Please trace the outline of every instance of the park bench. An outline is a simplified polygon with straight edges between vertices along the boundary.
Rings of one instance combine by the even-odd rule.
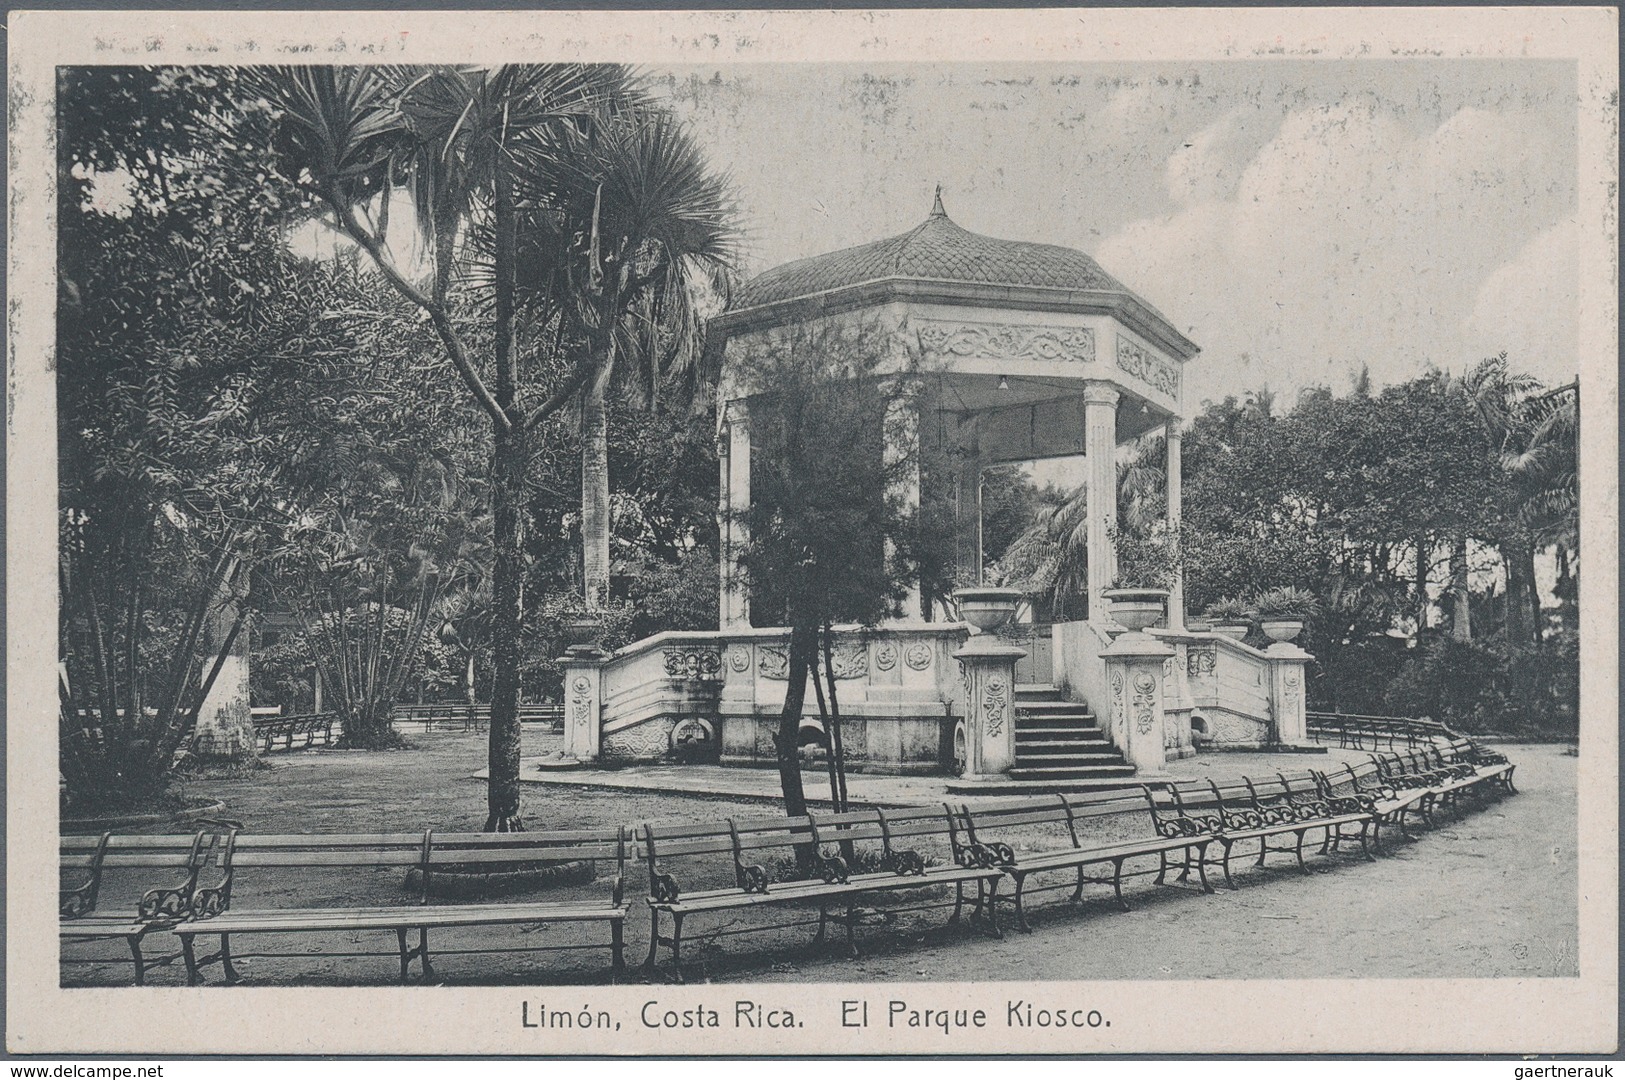
[[[955,840],[952,810],[945,808],[870,809],[840,814],[766,818],[698,824],[643,826],[643,851],[649,873],[650,944],[645,970],[654,970],[660,945],[670,946],[672,963],[680,975],[683,922],[690,915],[789,905],[819,906],[817,942],[823,943],[829,922],[844,926],[848,948],[856,956],[855,928],[865,914],[858,909],[859,901],[890,892],[940,885],[955,887],[953,923],[960,919],[968,883],[979,890],[972,922],[981,916],[994,936],[999,936],[994,897],[1002,872],[990,850]],[[799,850],[815,876],[805,880],[775,881],[773,872],[756,861],[777,852],[790,861]],[[956,861],[932,866],[927,856],[898,843],[916,844],[947,841]],[[866,855],[879,845],[874,871],[860,872],[845,857],[862,841]],[[674,859],[693,859],[687,865],[706,887],[688,888],[670,872]],[[671,936],[661,934],[662,914],[671,919]],[[718,932],[717,937],[759,928]]]
[[[293,750],[296,737],[302,740],[301,747],[311,747],[320,741],[321,745],[331,745],[333,741],[333,726],[337,716],[332,713],[316,713],[283,716],[279,715],[259,716],[253,719],[255,737],[260,746],[261,752],[268,753],[278,749]],[[280,740],[281,746],[276,745]]]
[[[232,837],[206,830],[190,835],[137,835],[63,836],[60,841],[60,870],[64,879],[78,883],[61,887],[59,894],[59,938],[62,943],[123,939],[132,956],[135,985],[144,985],[147,970],[173,962],[179,952],[151,959],[144,955],[143,944],[147,934],[169,929],[191,915],[197,903],[213,903],[213,897],[198,889],[199,876],[205,866],[229,853]],[[108,872],[134,871],[139,874],[140,899],[121,911],[99,910]],[[86,965],[108,963],[106,959],[63,956],[64,964]],[[151,882],[166,875],[172,883],[155,885]]]
[[[436,703],[432,704],[403,704],[395,706],[391,719],[396,722],[421,723],[426,730],[434,726],[451,726],[466,730],[479,730],[489,723],[491,707],[487,704]],[[564,716],[563,705],[555,703],[520,703],[519,708],[520,723],[546,723],[557,727],[562,726]]]
[[[608,923],[611,942],[533,947],[435,949],[437,956],[610,948],[614,970],[624,970],[623,929],[627,907],[622,898],[626,862],[631,846],[630,830],[622,827],[571,831],[502,833],[324,834],[298,835],[239,835],[223,866],[219,905],[173,927],[181,939],[190,986],[202,981],[201,969],[218,961],[229,982],[239,977],[233,961],[251,957],[299,957],[306,953],[233,952],[232,938],[250,935],[297,935],[315,933],[395,933],[395,951],[325,952],[326,956],[391,956],[399,959],[401,982],[409,980],[412,960],[418,959],[424,979],[435,978],[428,936],[431,930],[506,925],[526,926],[573,922]],[[305,906],[243,910],[230,907],[231,895],[240,874],[262,870],[324,869],[352,873],[375,868],[397,869],[408,878],[414,901],[376,906]],[[617,872],[607,897],[545,901],[517,900],[499,903],[431,902],[431,881],[438,872],[492,874],[582,860],[613,861]],[[218,951],[199,957],[193,940],[199,936],[218,937]],[[409,945],[408,936],[415,931],[417,943]]]
[[[1206,880],[1203,855],[1213,839],[1210,835],[1157,835],[1085,846],[1078,832],[1078,817],[1123,813],[1140,807],[1139,795],[1114,793],[1107,800],[1077,801],[1063,793],[1050,797],[1023,797],[961,808],[959,813],[969,845],[993,852],[997,866],[1015,882],[1012,898],[996,897],[994,902],[1013,902],[1020,930],[1031,932],[1024,905],[1027,877],[1052,872],[1068,872],[1076,875],[1071,900],[1081,901],[1085,884],[1112,885],[1117,905],[1124,911],[1132,910],[1122,894],[1125,863],[1134,858],[1158,856],[1158,869],[1129,873],[1128,877],[1156,875],[1156,884],[1165,885],[1168,869],[1184,866],[1186,879],[1194,855],[1204,892],[1213,892]],[[1064,836],[1068,846],[1030,852],[1018,852],[1013,844],[993,840],[990,834],[1018,829],[1035,829]],[[1110,865],[1110,876],[1089,875],[1088,868]],[[1168,860],[1173,853],[1183,857],[1178,863]]]
[[[1367,839],[1372,816],[1362,810],[1325,816],[1285,803],[1268,814],[1252,806],[1252,794],[1244,784],[1230,784],[1223,788],[1210,779],[1206,793],[1193,784],[1187,792],[1170,782],[1141,785],[1156,828],[1160,834],[1209,835],[1220,844],[1224,854],[1217,863],[1208,862],[1222,867],[1228,887],[1236,888],[1230,866],[1236,845],[1258,841],[1257,866],[1263,867],[1270,852],[1292,852],[1301,870],[1308,872],[1302,850],[1308,832],[1317,829],[1326,830],[1321,852],[1329,851],[1333,833],[1342,834],[1347,827],[1358,827],[1358,832],[1346,838],[1358,840],[1363,856],[1372,859]],[[1292,847],[1273,846],[1270,838],[1291,834],[1296,838]]]
[[[1467,737],[1457,736],[1446,741],[1445,747],[1456,761],[1473,765],[1476,775],[1487,781],[1493,781],[1506,794],[1517,793],[1513,783],[1514,764],[1501,752],[1480,746]]]
[[[1380,778],[1395,785],[1415,790],[1424,790],[1434,796],[1434,806],[1457,811],[1462,796],[1466,794],[1479,795],[1478,787],[1490,778],[1478,775],[1471,764],[1464,762],[1445,762],[1443,757],[1426,750],[1416,750],[1403,754],[1371,755]]]
[[[1428,787],[1398,788],[1383,781],[1374,767],[1367,766],[1364,773],[1350,763],[1345,763],[1341,770],[1330,773],[1317,770],[1311,774],[1320,795],[1331,805],[1359,806],[1374,815],[1373,842],[1380,847],[1382,825],[1394,825],[1406,839],[1412,839],[1408,826],[1410,817],[1418,813],[1428,825],[1432,824],[1431,812],[1436,797]],[[1338,794],[1337,789],[1344,781],[1348,786],[1344,793]],[[1339,777],[1339,772],[1346,774],[1346,782]]]

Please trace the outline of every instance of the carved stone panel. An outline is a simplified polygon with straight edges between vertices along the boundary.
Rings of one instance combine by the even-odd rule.
[[[924,322],[918,327],[918,335],[922,350],[927,358],[973,357],[992,360],[1057,361],[1092,364],[1096,357],[1094,331],[1086,327],[1026,326],[974,323]]]
[[[1137,729],[1140,734],[1149,734],[1156,722],[1158,706],[1157,691],[1157,678],[1149,671],[1138,671],[1133,677],[1133,709]]]
[[[1008,688],[1002,676],[995,675],[987,678],[984,682],[982,704],[985,722],[986,735],[991,738],[1000,736],[1003,732],[1009,707]]]
[[[839,642],[832,651],[833,671],[838,680],[852,680],[866,678],[869,673],[868,649],[861,641]],[[763,645],[758,648],[759,655],[758,672],[762,677],[773,680],[788,680],[788,651],[786,646]]]
[[[1216,666],[1216,647],[1211,645],[1191,645],[1187,653],[1187,673],[1189,677],[1198,677],[1212,675]]]
[[[1159,391],[1171,397],[1178,396],[1179,380],[1178,369],[1119,333],[1116,339],[1116,365],[1125,373],[1150,385]]]
[[[708,679],[718,677],[721,671],[721,656],[719,650],[712,648],[666,648],[664,652],[664,662],[666,674],[672,677],[694,679]]]

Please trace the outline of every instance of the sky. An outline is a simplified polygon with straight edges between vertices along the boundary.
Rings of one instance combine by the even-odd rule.
[[[903,232],[925,219],[938,183],[950,218],[975,233],[1078,247],[1155,306],[1204,350],[1186,369],[1187,414],[1204,401],[1266,387],[1287,398],[1309,384],[1346,391],[1363,366],[1380,387],[1434,367],[1457,371],[1504,349],[1516,367],[1557,385],[1577,373],[1577,74],[1572,62],[1425,59],[1041,65],[797,64],[656,68],[646,71],[733,184],[742,212],[745,272]]]

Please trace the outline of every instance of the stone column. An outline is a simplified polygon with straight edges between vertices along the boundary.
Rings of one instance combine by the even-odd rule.
[[[597,761],[600,757],[602,705],[601,672],[609,657],[595,651],[568,654],[559,661],[564,670],[565,736],[561,757],[583,763]]]
[[[1172,647],[1144,633],[1128,632],[1120,635],[1099,654],[1105,662],[1109,699],[1108,738],[1142,777],[1164,774],[1166,765],[1165,727],[1168,722],[1164,695],[1165,665],[1176,653]]]
[[[1016,661],[1027,654],[1024,650],[1005,643],[993,635],[984,633],[976,636],[952,655],[960,662],[965,700],[963,713],[966,732],[966,778],[994,778],[1006,775],[1014,762],[1015,738],[1015,718],[1014,695]]]
[[[1282,746],[1297,746],[1308,744],[1306,713],[1306,667],[1313,656],[1291,642],[1275,642],[1265,650],[1269,666],[1271,712],[1274,719],[1274,741]]]
[[[918,399],[921,391],[920,380],[906,377],[894,390],[894,395],[887,405],[884,421],[884,454],[889,483],[889,494],[906,509],[918,508],[920,500],[920,443]],[[910,581],[902,606],[903,620],[917,620],[922,617],[920,584],[917,577]],[[894,546],[888,540],[884,556],[889,562],[894,556]]]
[[[982,534],[982,463],[978,457],[967,457],[960,465],[957,478],[957,501],[955,525],[956,566],[964,583],[980,584],[983,559]]]
[[[1169,421],[1166,430],[1166,521],[1176,536],[1181,522],[1182,478],[1182,434],[1178,418]],[[1166,624],[1170,630],[1183,630],[1185,625],[1185,613],[1183,566],[1176,566],[1170,590]]]
[[[739,578],[738,559],[748,540],[748,526],[745,518],[750,508],[750,437],[748,411],[745,401],[730,401],[724,406],[721,436],[719,443],[720,497],[722,505],[720,587],[720,628],[725,630],[747,628],[750,624],[748,592]]]
[[[1116,570],[1115,547],[1111,535],[1116,525],[1116,408],[1120,395],[1116,388],[1105,382],[1089,381],[1084,384],[1085,424],[1085,450],[1088,472],[1086,499],[1088,508],[1086,538],[1088,567],[1089,621],[1099,626],[1111,625],[1110,607],[1102,595],[1111,585]]]

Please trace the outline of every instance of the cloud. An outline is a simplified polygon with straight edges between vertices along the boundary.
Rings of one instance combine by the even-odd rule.
[[[1205,350],[1188,370],[1187,403],[1267,384],[1283,393],[1319,382],[1342,388],[1365,365],[1379,384],[1411,378],[1428,364],[1458,369],[1482,356],[1482,345],[1465,328],[1490,277],[1518,259],[1534,234],[1572,211],[1553,171],[1565,167],[1552,135],[1520,113],[1462,108],[1429,131],[1374,99],[1355,96],[1331,104],[1290,110],[1270,135],[1255,115],[1232,111],[1190,137],[1166,160],[1164,183],[1178,207],[1172,214],[1130,222],[1098,245],[1102,265],[1152,301]],[[1572,323],[1573,288],[1555,280],[1544,300]]]
[[[1463,334],[1476,345],[1480,356],[1506,351],[1513,367],[1555,385],[1572,380],[1578,374],[1578,350],[1575,308],[1579,235],[1577,221],[1571,218],[1535,235],[1515,256],[1488,276],[1479,289],[1471,314],[1462,323]]]

